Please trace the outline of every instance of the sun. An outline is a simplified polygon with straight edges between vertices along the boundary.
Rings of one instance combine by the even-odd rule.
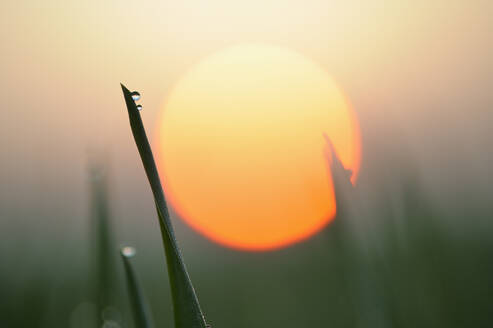
[[[336,210],[332,184],[324,153],[324,132],[330,138],[345,167],[353,171],[352,182],[356,181],[360,165],[361,149],[359,127],[356,116],[343,93],[327,72],[313,61],[292,50],[268,45],[245,44],[227,48],[202,60],[178,81],[168,96],[159,119],[156,139],[158,164],[167,198],[179,216],[193,228],[213,241],[235,249],[258,251],[281,248],[312,236],[334,218]]]

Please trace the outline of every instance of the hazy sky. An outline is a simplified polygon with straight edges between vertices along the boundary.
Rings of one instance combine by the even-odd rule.
[[[398,140],[406,142],[405,151],[419,163],[438,191],[472,178],[484,189],[492,179],[486,175],[492,159],[489,126],[492,120],[492,6],[490,1],[234,1],[56,1],[10,1],[2,5],[0,36],[2,40],[0,70],[4,109],[0,131],[1,162],[0,212],[3,223],[22,217],[41,215],[48,217],[65,217],[74,222],[86,213],[86,172],[87,156],[91,149],[102,150],[110,154],[116,206],[122,213],[133,207],[134,213],[152,202],[131,136],[119,83],[142,92],[143,117],[149,131],[154,132],[157,115],[171,87],[184,72],[207,55],[230,45],[245,42],[265,43],[289,47],[319,62],[341,86],[359,115],[363,134],[363,164],[361,176],[364,183],[365,159],[386,160],[373,152],[379,146],[399,151]],[[139,194],[145,194],[146,201],[139,203]],[[134,198],[137,204],[129,204],[125,200]]]

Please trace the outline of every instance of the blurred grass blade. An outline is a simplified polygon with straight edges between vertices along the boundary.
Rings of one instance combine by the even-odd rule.
[[[351,245],[353,236],[353,232],[351,226],[351,217],[355,214],[353,194],[354,189],[350,179],[353,172],[345,168],[336,151],[329,137],[325,133],[326,146],[325,151],[329,168],[329,172],[332,182],[336,208],[335,220],[330,225],[328,230],[331,236],[332,246],[338,249],[341,254],[347,252]],[[349,259],[346,256],[341,258]]]
[[[121,84],[128,112],[131,129],[148,179],[154,196],[156,208],[158,214],[162,235],[166,257],[174,309],[175,327],[180,328],[206,328],[206,324],[194,289],[183,261],[179,250],[177,246],[161,184],[153,156],[137,106],[132,98],[131,93],[123,84]]]
[[[95,284],[94,296],[97,306],[97,311],[98,315],[96,319],[98,322],[102,320],[101,315],[105,308],[114,305],[114,278],[115,274],[113,259],[113,252],[112,248],[113,240],[111,230],[109,203],[107,169],[108,165],[105,159],[100,157],[96,157],[91,160],[89,168],[90,177],[92,222],[93,235],[95,236],[93,242],[95,262],[94,264],[95,268],[94,276]]]
[[[142,290],[137,279],[136,274],[131,262],[131,258],[135,255],[135,249],[131,247],[123,247],[121,250],[121,254],[125,270],[128,289],[129,296],[131,304],[136,328],[153,328],[152,320],[152,316]]]
[[[326,150],[330,168],[330,171],[332,179],[337,212],[339,212],[343,209],[347,202],[353,190],[353,186],[351,182],[352,171],[345,168],[336,151],[330,138],[325,134],[324,135],[327,146],[327,150]]]

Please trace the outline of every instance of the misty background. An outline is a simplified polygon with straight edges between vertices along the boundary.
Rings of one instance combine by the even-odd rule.
[[[362,132],[362,166],[352,202],[349,228],[338,234],[330,226],[308,241],[278,251],[262,253],[240,252],[223,248],[203,238],[173,215],[177,238],[205,313],[213,327],[363,327],[488,326],[488,293],[492,288],[491,195],[493,96],[491,1],[344,1],[145,1],[67,2],[48,0],[3,3],[0,34],[2,39],[0,69],[4,109],[0,127],[0,282],[0,326],[5,327],[85,327],[78,319],[95,306],[90,294],[93,261],[93,222],[95,202],[90,191],[105,187],[114,248],[115,305],[121,327],[131,327],[118,252],[119,245],[130,244],[137,248],[136,267],[158,324],[172,326],[171,304],[160,236],[153,201],[129,128],[119,82],[142,93],[143,119],[151,140],[168,93],[180,76],[204,57],[227,46],[245,42],[264,43],[289,47],[320,63],[342,88],[358,116]],[[95,188],[90,168],[95,163],[104,169],[104,183]]]

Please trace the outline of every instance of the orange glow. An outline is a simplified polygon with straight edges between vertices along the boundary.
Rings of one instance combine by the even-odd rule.
[[[329,136],[345,167],[353,170],[353,184],[358,176],[361,154],[359,128],[355,115],[341,91],[327,73],[314,62],[291,50],[267,45],[242,45],[228,48],[205,59],[187,73],[175,86],[168,98],[159,121],[157,140],[158,152],[158,163],[167,197],[173,207],[189,225],[212,240],[232,248],[247,250],[266,250],[279,248],[307,238],[323,228],[335,215],[335,201],[324,155],[324,132]]]

